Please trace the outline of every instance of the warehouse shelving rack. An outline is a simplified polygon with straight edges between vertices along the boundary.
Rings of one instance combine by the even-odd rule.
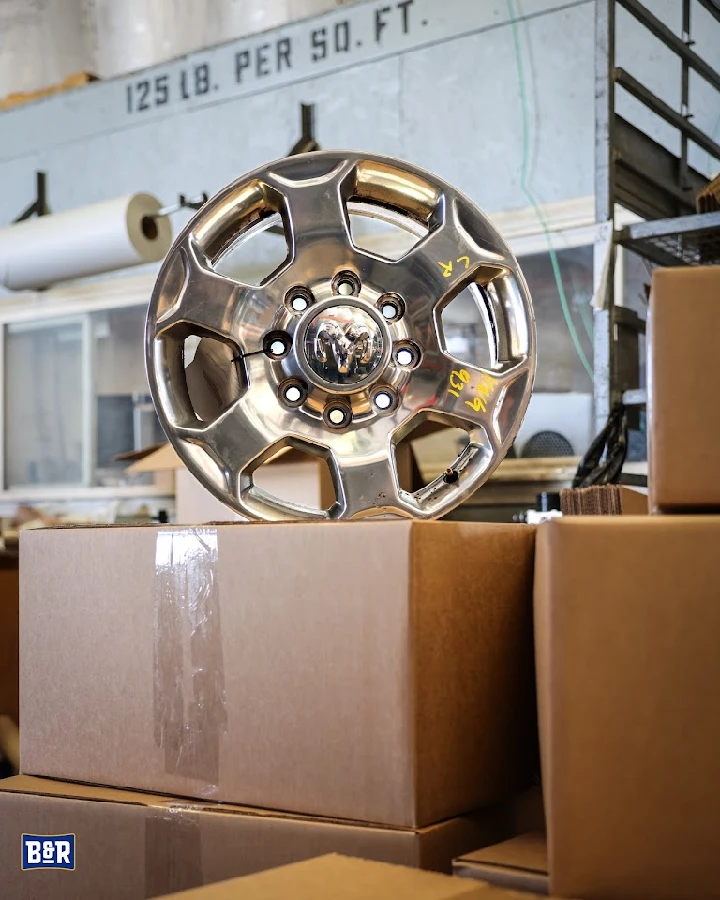
[[[715,45],[720,47],[720,0],[681,0],[682,35],[677,35],[638,0],[596,0],[595,117],[595,204],[596,236],[594,252],[594,402],[596,430],[602,429],[613,406],[621,400],[629,407],[645,404],[645,392],[639,389],[638,335],[645,325],[634,312],[624,307],[614,279],[617,248],[624,247],[654,263],[665,266],[720,263],[720,213],[696,214],[695,197],[709,180],[688,163],[688,147],[694,144],[720,163],[720,143],[692,122],[689,72],[693,71],[717,92],[720,111],[720,73],[695,50],[691,34],[691,14],[694,2],[705,8],[716,36]],[[679,57],[681,63],[680,110],[674,109],[616,63],[616,8],[622,7],[656,39]],[[679,132],[680,153],[674,154],[616,112],[616,94],[618,86]],[[616,229],[616,210],[620,206],[644,220]]]

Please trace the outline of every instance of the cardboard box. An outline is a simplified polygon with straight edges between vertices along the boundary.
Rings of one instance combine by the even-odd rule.
[[[720,881],[720,714],[720,565],[720,517],[647,516],[643,517],[571,517],[547,522],[539,526],[535,582],[537,683],[551,892],[557,896],[607,900],[717,898]]]
[[[186,468],[169,443],[131,454],[125,454],[124,458],[132,461],[128,468],[131,473],[155,473],[157,484],[163,484],[168,475],[172,478],[175,495],[175,521],[180,524],[196,524],[201,522],[246,521],[207,490]],[[335,502],[335,492],[328,467],[323,460],[287,448],[253,474],[256,485],[268,493],[288,502],[320,509],[328,509]],[[420,487],[420,478],[410,444],[400,444],[397,449],[396,460],[401,485]]]
[[[388,900],[498,900],[531,900],[527,894],[520,895],[446,876],[380,863],[364,861],[333,855],[281,867],[257,875],[232,880],[208,887],[173,895],[178,900],[306,900]]]
[[[19,578],[18,557],[16,553],[0,552],[0,715],[9,716],[13,721],[18,722],[19,634]]]
[[[175,495],[175,521],[180,524],[196,524],[201,522],[244,521],[242,517],[211,494],[186,468],[170,444],[165,444],[125,457],[132,460],[127,472],[139,474],[150,473],[161,479],[171,475]],[[323,461],[290,450],[283,453],[256,473],[256,483],[266,491],[287,501],[318,508],[324,508],[333,502],[334,494],[328,494],[328,486],[322,479]],[[332,493],[332,483],[329,487]]]
[[[541,787],[536,786],[518,795],[512,803],[513,817],[513,834],[520,835],[530,832],[545,832],[546,828],[543,796]]]
[[[453,872],[456,876],[470,878],[504,888],[544,895],[548,893],[547,846],[545,833],[541,832],[530,832],[501,843],[473,851],[453,861]]]
[[[496,832],[496,811],[454,819],[416,831],[367,826],[329,820],[306,818],[224,804],[201,802],[21,776],[0,781],[0,867],[3,897],[14,900],[29,898],[127,900],[140,900],[203,885],[332,852],[412,866],[450,871],[452,857]],[[22,871],[22,834],[34,836],[74,835],[74,870]]]
[[[650,308],[648,353],[648,396],[651,508],[660,512],[720,510],[720,417],[717,412],[717,399],[720,394],[720,372],[711,338],[720,331],[720,266],[655,270],[653,274]]]
[[[222,525],[193,529],[165,526],[55,528],[22,534],[21,653],[21,770],[26,773],[408,827],[427,825],[509,797],[531,780],[536,738],[532,649],[532,586],[534,531],[529,525],[396,521]]]
[[[179,900],[258,900],[337,900],[341,897],[345,900],[461,900],[512,900],[517,896],[435,873],[420,872],[394,865],[364,861],[333,855],[281,867],[250,877],[235,879],[209,887],[172,895]]]

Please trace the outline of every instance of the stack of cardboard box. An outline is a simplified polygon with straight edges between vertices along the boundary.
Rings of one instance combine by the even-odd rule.
[[[21,776],[0,783],[0,866],[8,896],[145,898],[332,852],[449,871],[453,857],[512,833],[512,797],[533,780],[537,741],[532,658],[532,597],[534,530],[527,526],[381,521],[319,524],[222,524],[211,526],[64,527],[34,530],[21,537]],[[22,871],[47,835],[74,835],[74,874],[58,870],[51,840],[46,871]],[[21,835],[37,840],[21,859]]]
[[[541,837],[530,836],[464,856],[455,862],[456,873],[532,891],[542,888],[556,896],[603,900],[703,898],[720,897],[720,651],[720,416],[717,411],[720,374],[713,343],[720,330],[720,267],[655,271],[651,295],[649,365],[650,465],[651,516],[569,516],[540,525],[537,538],[535,588],[535,641],[543,781],[547,826],[547,854]]]
[[[720,881],[720,568],[715,560],[720,549],[720,419],[715,410],[720,374],[708,344],[720,329],[720,268],[656,272],[651,300],[650,407],[652,516],[566,516],[532,527],[461,523],[362,522],[310,524],[53,528],[28,532],[21,541],[21,776],[0,784],[0,865],[7,896],[146,898],[333,852],[447,871],[454,856],[456,873],[512,889],[586,900],[717,898]],[[547,835],[516,835],[544,823],[513,800],[534,772],[538,719]],[[471,889],[446,881],[421,896],[474,896]],[[317,896],[322,866],[295,896]],[[270,896],[261,882],[240,886],[237,896]],[[397,884],[405,896],[418,896],[420,883]],[[233,896],[234,887],[218,888],[205,896]]]

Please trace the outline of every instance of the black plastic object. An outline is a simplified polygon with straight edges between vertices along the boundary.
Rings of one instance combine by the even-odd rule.
[[[522,458],[550,458],[572,456],[574,455],[572,444],[559,432],[547,430],[538,432],[529,439],[524,446],[522,452]]]
[[[537,512],[548,512],[554,510],[560,510],[561,508],[559,492],[541,492],[536,497],[536,504],[535,508]]]
[[[627,454],[628,440],[628,426],[626,410],[623,404],[617,404],[612,411],[605,426],[593,441],[578,467],[572,486],[574,488],[588,487],[594,485],[617,484],[621,481],[622,468]]]

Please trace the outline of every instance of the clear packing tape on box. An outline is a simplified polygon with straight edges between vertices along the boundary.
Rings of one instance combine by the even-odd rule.
[[[158,531],[156,546],[156,571],[154,605],[154,717],[155,743],[164,751],[166,772],[205,783],[209,797],[218,785],[220,734],[226,731],[227,717],[217,572],[218,564],[218,534],[214,526]]]

